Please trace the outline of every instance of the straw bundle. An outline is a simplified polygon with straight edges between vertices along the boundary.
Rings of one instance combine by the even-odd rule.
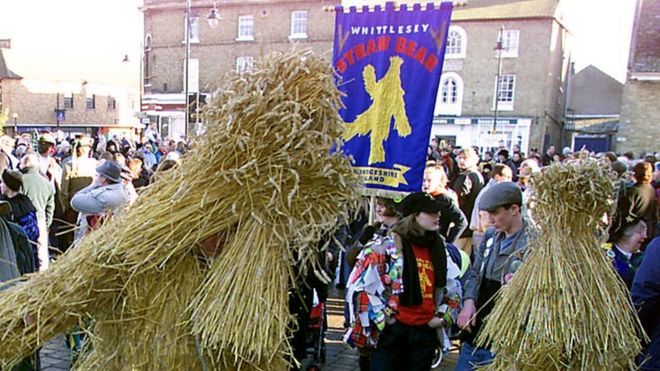
[[[217,91],[206,112],[208,130],[197,147],[185,157],[180,167],[165,172],[141,196],[131,209],[90,234],[78,247],[67,252],[50,269],[0,293],[0,368],[4,368],[25,356],[53,336],[80,324],[89,324],[91,347],[75,366],[82,370],[147,369],[151,370],[194,369],[287,369],[285,357],[290,351],[285,338],[291,325],[287,293],[294,281],[292,266],[309,267],[318,253],[317,241],[354,207],[358,199],[357,182],[345,157],[327,154],[344,127],[336,110],[340,101],[328,63],[308,52],[273,54],[262,61],[252,73],[233,76],[224,88]],[[219,236],[225,244],[218,257],[209,261],[201,257],[200,241]],[[35,321],[27,327],[23,319],[29,314]]]
[[[634,358],[641,348],[637,335],[641,330],[625,287],[600,247],[597,236],[602,230],[599,220],[603,214],[612,210],[613,180],[594,162],[581,160],[567,165],[553,165],[532,178],[535,197],[534,217],[540,227],[538,239],[529,241],[527,258],[508,287],[501,290],[493,312],[487,317],[479,339],[480,345],[489,344],[496,355],[495,361],[487,368],[501,370],[554,370],[559,369],[614,370],[632,367]]]

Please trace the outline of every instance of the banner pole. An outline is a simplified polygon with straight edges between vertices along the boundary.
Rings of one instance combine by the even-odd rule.
[[[369,209],[369,215],[368,224],[370,225],[374,225],[375,213],[376,196],[372,195],[370,196]]]

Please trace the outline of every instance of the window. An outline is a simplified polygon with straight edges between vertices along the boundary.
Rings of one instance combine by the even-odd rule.
[[[86,100],[86,108],[89,109],[95,109],[95,95],[90,95],[92,96],[88,96]]]
[[[307,38],[307,11],[293,11],[291,15],[291,27],[290,38]]]
[[[466,33],[462,27],[456,26],[450,26],[448,33],[446,50],[445,54],[446,58],[465,58],[466,52],[467,42],[467,38]]]
[[[519,34],[519,30],[504,30],[499,32],[498,37],[498,41],[502,41],[502,57],[518,57]]]
[[[239,16],[238,21],[238,34],[237,41],[254,41],[254,18],[251,14],[247,16]]]
[[[110,110],[115,110],[116,108],[116,101],[113,97],[109,96],[107,102],[107,109]]]
[[[188,92],[199,92],[199,59],[194,58],[190,58],[188,68]],[[183,85],[185,90],[185,78],[186,74],[185,65],[185,61],[184,59],[183,64],[184,71],[183,72]]]
[[[190,42],[193,43],[199,43],[199,17],[197,16],[191,16],[190,19]],[[184,19],[184,38],[183,42],[185,43],[185,35],[187,34],[188,30],[186,27],[185,29],[186,23]]]
[[[497,97],[498,106],[498,110],[510,111],[513,110],[513,106],[515,94],[515,75],[511,74],[507,75],[501,75],[498,84],[496,78],[496,83],[495,87],[496,89],[495,94]],[[497,88],[499,84],[499,93]],[[492,109],[495,109],[494,104]]]
[[[68,94],[70,95],[65,95],[64,98],[63,102],[64,104],[64,109],[73,109],[73,94]]]
[[[453,72],[449,72],[442,75],[441,77],[435,106],[434,115],[451,115],[460,116],[462,111],[463,85],[463,80],[459,75]]]
[[[236,69],[239,74],[245,72],[251,72],[253,67],[253,58],[251,57],[247,57],[243,56],[245,57],[238,57],[236,60]]]

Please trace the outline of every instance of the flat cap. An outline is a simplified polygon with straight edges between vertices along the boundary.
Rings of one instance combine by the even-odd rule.
[[[485,193],[480,198],[478,208],[485,211],[493,211],[502,206],[515,204],[522,207],[522,192],[518,185],[512,182],[502,182],[494,185],[485,190]]]

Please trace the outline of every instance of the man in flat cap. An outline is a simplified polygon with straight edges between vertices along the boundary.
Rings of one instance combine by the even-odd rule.
[[[116,162],[107,160],[101,163],[96,169],[96,176],[92,184],[76,193],[72,198],[70,204],[73,209],[80,213],[78,220],[80,228],[76,230],[75,237],[75,242],[78,243],[88,231],[98,227],[103,220],[110,216],[129,201],[128,194],[124,191],[124,186],[121,181],[121,167]]]
[[[471,370],[478,366],[482,366],[491,362],[495,355],[489,349],[476,346],[475,341],[483,321],[493,308],[495,303],[492,299],[500,288],[510,280],[512,275],[521,263],[527,244],[529,232],[527,223],[523,218],[521,214],[523,199],[521,190],[514,182],[502,182],[489,187],[482,195],[477,206],[482,210],[487,212],[491,227],[485,232],[483,240],[479,248],[475,253],[475,259],[473,264],[467,271],[465,276],[463,308],[458,318],[458,324],[462,331],[462,346],[456,370]]]

